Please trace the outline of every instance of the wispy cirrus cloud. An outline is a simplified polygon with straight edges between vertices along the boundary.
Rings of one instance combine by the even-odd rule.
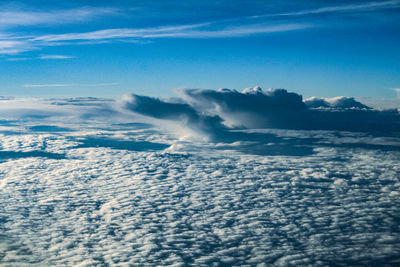
[[[165,38],[202,38],[235,37],[257,34],[297,30],[312,27],[310,24],[280,24],[276,25],[264,24],[253,24],[238,26],[231,26],[214,29],[209,27],[210,23],[205,23],[203,24],[199,24],[161,27],[153,28],[131,29],[111,29],[81,33],[56,34],[40,36],[30,40],[32,41],[47,44],[58,42],[75,41],[87,41],[117,39],[133,38],[134,39]]]
[[[400,0],[392,0],[379,2],[357,2],[344,5],[324,6],[318,8],[265,14],[264,15],[237,17],[237,18],[213,20],[200,23],[192,23],[132,28],[119,28],[119,27],[77,32],[57,33],[46,33],[27,35],[16,33],[0,34],[0,54],[12,55],[51,46],[92,44],[122,42],[146,42],[150,40],[165,38],[230,38],[282,32],[296,31],[321,26],[324,22],[317,22],[308,16],[319,14],[356,14],[400,7]],[[105,8],[83,7],[75,9],[40,12],[34,11],[0,11],[0,27],[25,26],[48,24],[49,25],[57,25],[61,23],[77,23],[87,21],[100,16],[123,14],[121,10],[116,8]],[[68,58],[63,56],[40,56],[41,59],[63,59]]]
[[[108,39],[131,38],[147,38],[165,34],[168,33],[182,33],[192,29],[197,29],[210,24],[208,23],[204,23],[200,24],[192,24],[186,25],[166,26],[159,27],[139,28],[131,28],[109,29],[79,33],[56,34],[44,35],[36,37],[31,39],[31,41],[36,42],[44,42],[44,43],[69,41],[82,40],[104,40]]]
[[[39,34],[33,35],[35,34],[28,35],[17,32],[10,31],[10,28],[20,27],[24,28],[25,27],[44,26],[49,27],[67,24],[81,23],[90,21],[96,18],[107,16],[114,16],[120,14],[120,10],[116,8],[110,7],[101,8],[97,7],[83,7],[71,9],[51,10],[42,11],[32,10],[10,9],[0,7],[0,30],[9,32],[0,33],[0,54],[13,55],[37,49],[46,45],[37,43],[34,39]],[[54,45],[49,43],[48,45]]]
[[[19,39],[12,37],[7,37],[3,40],[0,36],[0,54],[16,54],[27,51],[35,49],[34,44],[28,39]]]
[[[254,18],[285,16],[301,16],[318,14],[333,13],[339,13],[364,12],[373,11],[381,9],[390,8],[400,7],[400,0],[393,0],[391,1],[369,2],[343,5],[331,6],[304,10],[284,13],[268,14],[264,15],[252,16]]]
[[[201,24],[195,24],[146,28],[131,28],[109,29],[79,33],[53,34],[36,36],[34,37],[29,36],[25,37],[20,36],[10,40],[0,40],[0,54],[17,54],[23,52],[48,46],[71,45],[94,44],[107,42],[130,41],[140,41],[152,39],[171,38],[215,38],[238,37],[278,32],[294,31],[309,28],[314,25],[301,23],[270,24],[264,23],[231,26],[233,25],[215,27],[212,23],[203,23]],[[73,58],[66,56],[50,55],[39,57],[42,59],[58,59]]]
[[[258,24],[251,24],[243,26],[231,26],[215,30],[211,29],[200,29],[184,31],[172,32],[149,34],[144,37],[146,38],[210,38],[238,37],[278,32],[282,32],[300,30],[313,27],[313,25],[304,23],[282,24],[274,25],[263,23]]]
[[[19,10],[12,10],[0,11],[0,28],[6,28],[20,26],[49,25],[58,25],[68,23],[79,23],[87,21],[92,19],[98,17],[109,15],[115,15],[119,13],[118,9],[114,8],[81,7],[79,8],[64,10],[33,11]]]
[[[58,60],[71,59],[78,58],[74,56],[60,55],[41,55],[37,57],[9,57],[8,56],[7,61],[18,61],[35,60]]]

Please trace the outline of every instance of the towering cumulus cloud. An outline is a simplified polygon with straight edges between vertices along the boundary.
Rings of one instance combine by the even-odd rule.
[[[178,91],[182,98],[195,107],[203,112],[216,114],[222,117],[229,125],[238,126],[243,126],[247,128],[286,128],[286,125],[292,124],[293,126],[298,123],[297,114],[304,111],[306,107],[300,95],[293,93],[289,93],[285,90],[281,89],[271,90],[264,92],[260,87],[244,89],[242,93],[235,90],[224,89],[216,90],[185,89]]]
[[[259,87],[242,90],[242,92],[228,89],[211,90],[195,89],[182,89],[177,92],[181,98],[179,103],[168,102],[153,98],[135,95],[130,95],[125,102],[125,107],[132,111],[156,118],[180,121],[187,126],[207,131],[223,130],[225,126],[229,128],[268,128],[310,130],[337,130],[371,132],[391,132],[400,130],[400,116],[398,110],[375,110],[349,97],[323,98],[311,98],[303,101],[302,96],[296,93],[288,92],[283,89],[272,89],[264,91]]]

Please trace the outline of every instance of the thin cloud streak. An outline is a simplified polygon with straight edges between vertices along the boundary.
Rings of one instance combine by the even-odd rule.
[[[400,7],[400,0],[392,0],[394,1],[374,2],[369,2],[361,4],[355,4],[336,6],[332,6],[319,8],[300,11],[294,12],[282,13],[251,16],[251,18],[265,18],[269,17],[288,16],[298,16],[318,14],[326,13],[345,12],[359,12],[375,10],[394,7]]]
[[[247,26],[241,26],[228,28],[215,31],[211,30],[199,31],[191,31],[171,33],[148,35],[144,36],[147,38],[210,38],[238,37],[247,36],[266,33],[283,32],[289,31],[300,30],[313,27],[313,25],[309,24],[289,24],[277,25],[273,26],[262,24],[254,24]]]
[[[70,59],[77,58],[73,56],[59,55],[43,55],[38,58],[39,59]]]
[[[121,85],[118,83],[103,83],[85,84],[73,84],[59,83],[56,83],[52,84],[27,84],[23,85],[23,87],[28,88],[35,88],[54,87],[71,87],[80,86],[99,87],[110,86],[114,86]]]
[[[22,86],[28,88],[32,88],[49,87],[70,87],[75,85],[72,84],[26,84]]]
[[[206,38],[237,37],[262,33],[266,33],[287,31],[303,29],[311,27],[313,26],[309,24],[287,24],[277,25],[255,24],[212,30],[204,29],[205,24],[193,24],[195,25],[171,26],[157,28],[137,29],[111,29],[82,33],[73,33],[56,35],[48,35],[42,36],[32,39],[32,41],[41,41],[49,44],[53,42],[65,41],[86,40],[90,41],[97,40],[119,39],[130,38],[144,39],[151,38]]]
[[[176,26],[168,26],[152,28],[142,28],[134,29],[130,28],[118,29],[108,29],[89,32],[83,33],[75,33],[59,34],[45,35],[41,36],[31,39],[31,41],[54,42],[63,41],[86,40],[102,40],[124,38],[149,38],[149,36],[153,36],[160,35],[168,33],[173,33],[184,32],[185,30],[203,27],[204,26],[209,25],[209,23],[203,23],[201,24],[182,25]]]
[[[96,84],[90,84],[85,86],[96,87],[111,86],[116,86],[121,84],[119,83],[100,83]]]
[[[58,55],[40,55],[42,56],[34,57],[10,57],[5,59],[8,61],[19,61],[36,60],[56,60],[71,59],[78,58],[74,56]]]
[[[23,61],[30,60],[33,58],[21,57],[15,57],[13,58],[6,58],[7,61]]]

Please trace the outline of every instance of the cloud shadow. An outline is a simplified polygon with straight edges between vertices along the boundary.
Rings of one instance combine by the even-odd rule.
[[[121,150],[138,151],[157,151],[162,150],[170,146],[167,144],[158,143],[143,141],[129,141],[106,138],[91,137],[81,140],[77,140],[80,144],[72,148],[82,148],[101,147]]]
[[[64,154],[47,152],[43,151],[30,151],[26,152],[18,151],[0,151],[0,160],[17,159],[34,157],[38,157],[52,159],[65,159],[66,157]]]
[[[75,131],[73,130],[68,128],[56,126],[54,125],[36,125],[28,128],[34,132],[66,132]]]

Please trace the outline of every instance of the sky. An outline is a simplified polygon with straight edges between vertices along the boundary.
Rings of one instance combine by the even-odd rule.
[[[122,1],[63,1],[39,0],[35,1],[0,1],[0,95],[7,96],[40,97],[72,97],[83,96],[118,97],[126,93],[134,93],[152,96],[172,96],[175,88],[200,88],[213,89],[222,88],[241,89],[257,86],[264,88],[282,88],[299,93],[305,97],[318,96],[333,97],[338,95],[379,99],[396,99],[400,86],[400,0],[376,1],[231,1]]]

